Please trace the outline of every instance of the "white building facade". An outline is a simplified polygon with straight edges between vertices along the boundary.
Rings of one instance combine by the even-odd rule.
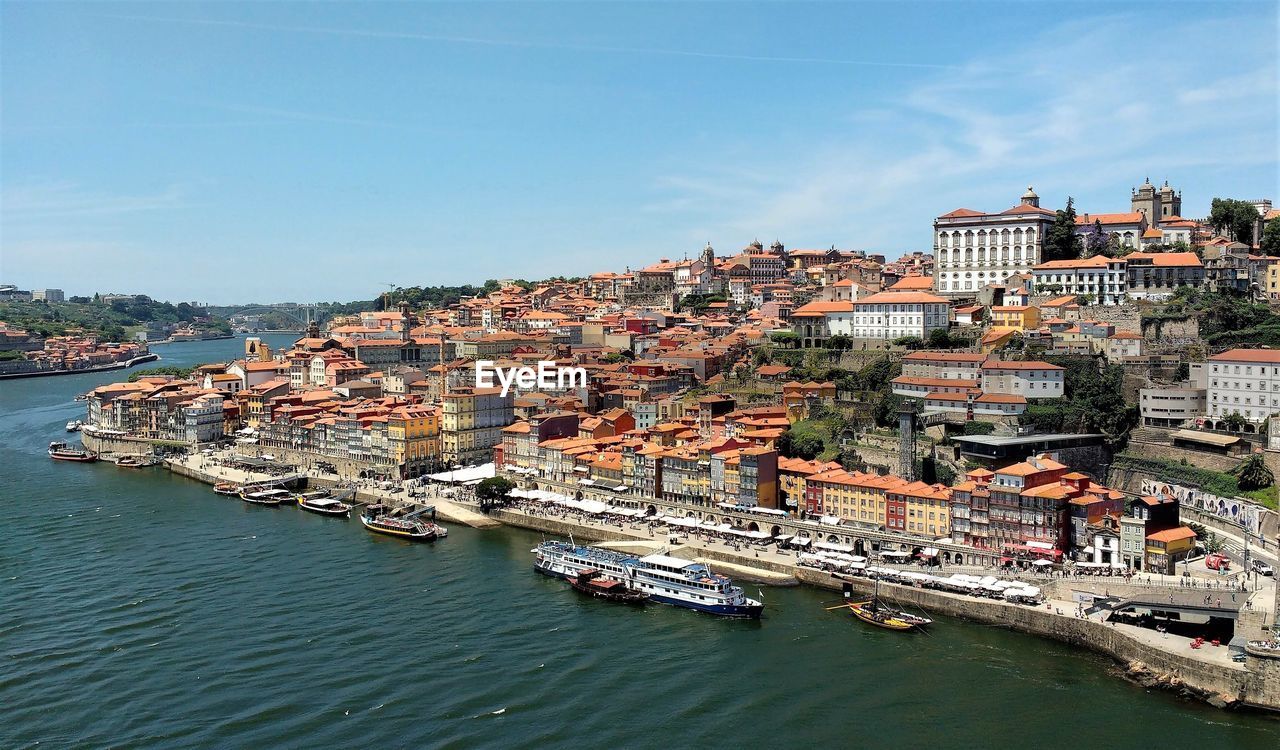
[[[1009,275],[1025,273],[1040,262],[1043,239],[1055,216],[1055,212],[1039,207],[1039,198],[1029,186],[1019,204],[1000,213],[992,214],[961,208],[938,217],[934,220],[934,288],[941,294],[949,296],[969,296],[991,284],[1004,282]]]
[[[1225,429],[1227,425],[1223,420],[1236,412],[1250,423],[1257,424],[1280,411],[1280,350],[1246,349],[1234,349],[1210,357],[1204,368],[1207,384],[1206,415],[1213,428]]]

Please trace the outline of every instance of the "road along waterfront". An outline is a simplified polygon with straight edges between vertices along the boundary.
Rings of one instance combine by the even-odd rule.
[[[579,742],[630,747],[786,747],[806,744],[989,747],[991,731],[1007,731],[1024,743],[1050,748],[1078,748],[1082,731],[1118,747],[1173,743],[1267,749],[1280,743],[1280,723],[1258,714],[1224,712],[1115,679],[1112,660],[1058,643],[945,617],[927,634],[907,637],[866,628],[821,606],[835,595],[807,587],[765,588],[766,612],[761,623],[729,622],[663,606],[637,610],[587,599],[533,572],[530,550],[541,535],[513,528],[475,530],[455,524],[444,543],[417,546],[366,533],[359,525],[284,509],[257,508],[213,494],[207,486],[160,470],[126,470],[107,464],[76,466],[48,461],[43,449],[83,407],[71,399],[93,385],[73,377],[0,384],[0,459],[4,466],[4,562],[0,574],[0,649],[2,653],[0,746],[372,746],[547,747]],[[184,342],[182,361],[160,346],[165,365],[232,357],[240,342]]]

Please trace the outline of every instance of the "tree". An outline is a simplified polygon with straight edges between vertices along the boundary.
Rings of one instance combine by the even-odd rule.
[[[1236,469],[1237,482],[1240,489],[1245,491],[1265,488],[1271,486],[1274,482],[1274,476],[1272,472],[1266,465],[1261,454],[1255,453],[1243,462]]]
[[[806,460],[812,460],[825,450],[825,444],[821,437],[809,430],[797,429],[793,427],[783,432],[779,437],[777,443],[778,453],[786,457],[799,458]]]
[[[1268,256],[1280,256],[1280,217],[1275,217],[1266,222],[1260,242],[1260,246],[1263,253]]]
[[[834,350],[847,350],[852,348],[852,341],[850,337],[844,334],[837,334],[830,337],[827,341],[827,347]]]
[[[769,334],[770,341],[781,346],[797,345],[801,337],[793,331],[774,331]]]
[[[1043,242],[1042,261],[1046,262],[1056,260],[1073,259],[1079,257],[1081,253],[1082,244],[1080,236],[1076,232],[1076,220],[1077,216],[1073,203],[1073,199],[1069,197],[1065,208],[1057,211],[1053,223],[1046,232]]]
[[[1110,237],[1102,228],[1100,220],[1095,219],[1094,223],[1084,238],[1085,257],[1090,257],[1105,253],[1109,243]]]
[[[757,367],[771,364],[772,360],[772,347],[766,344],[755,348],[752,353],[752,363]]]
[[[515,487],[514,483],[502,477],[493,477],[482,480],[476,487],[475,494],[480,503],[481,510],[486,512],[491,508],[505,501],[510,493]]]
[[[1226,416],[1224,420],[1229,430],[1238,432],[1243,430],[1247,420],[1238,412],[1234,411]]]
[[[1250,203],[1242,200],[1214,198],[1211,203],[1209,223],[1218,232],[1238,242],[1252,245],[1254,228],[1259,216],[1257,209]]]

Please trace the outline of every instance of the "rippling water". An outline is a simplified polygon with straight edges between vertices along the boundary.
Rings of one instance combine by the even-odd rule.
[[[928,636],[873,631],[821,607],[832,594],[805,589],[766,589],[766,618],[760,623],[725,621],[664,606],[635,609],[589,600],[531,570],[535,534],[509,529],[479,531],[454,527],[445,542],[423,546],[372,536],[356,524],[283,509],[251,507],[166,472],[54,463],[43,449],[79,411],[73,394],[120,376],[101,375],[0,382],[0,496],[5,504],[0,536],[0,747],[272,747],[279,746],[586,747],[879,746],[991,747],[995,742],[1044,747],[1178,745],[1253,748],[1280,747],[1280,722],[1255,714],[1228,714],[1117,680],[1110,661],[1028,636],[943,618]],[[167,364],[228,358],[241,344],[224,341],[159,347]]]

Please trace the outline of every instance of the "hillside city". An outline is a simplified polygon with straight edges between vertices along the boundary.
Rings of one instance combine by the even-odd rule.
[[[1129,211],[1098,213],[1044,207],[1031,187],[1004,211],[957,208],[934,218],[934,248],[890,260],[873,252],[788,247],[756,240],[733,254],[706,245],[699,254],[576,278],[492,284],[492,291],[425,306],[423,289],[391,289],[371,309],[311,322],[304,336],[281,352],[250,336],[240,360],[204,364],[188,372],[145,372],[87,393],[86,437],[145,441],[161,452],[231,445],[242,453],[350,478],[398,481],[488,464],[513,487],[543,488],[635,507],[745,508],[963,546],[1020,565],[1068,560],[1113,571],[1174,573],[1180,561],[1225,546],[1214,532],[1181,524],[1179,504],[1232,521],[1262,544],[1274,528],[1280,413],[1280,350],[1268,348],[1280,327],[1280,213],[1268,201],[1215,200],[1210,218],[1184,218],[1180,191],[1146,181],[1131,192]],[[136,357],[146,343],[99,343],[93,335],[37,337],[0,323],[0,335],[30,363],[76,356],[87,362]],[[483,388],[475,380],[477,361],[505,368],[549,362],[586,371],[586,386]],[[63,302],[62,291],[9,289],[6,298]],[[199,335],[189,305],[177,337]]]

